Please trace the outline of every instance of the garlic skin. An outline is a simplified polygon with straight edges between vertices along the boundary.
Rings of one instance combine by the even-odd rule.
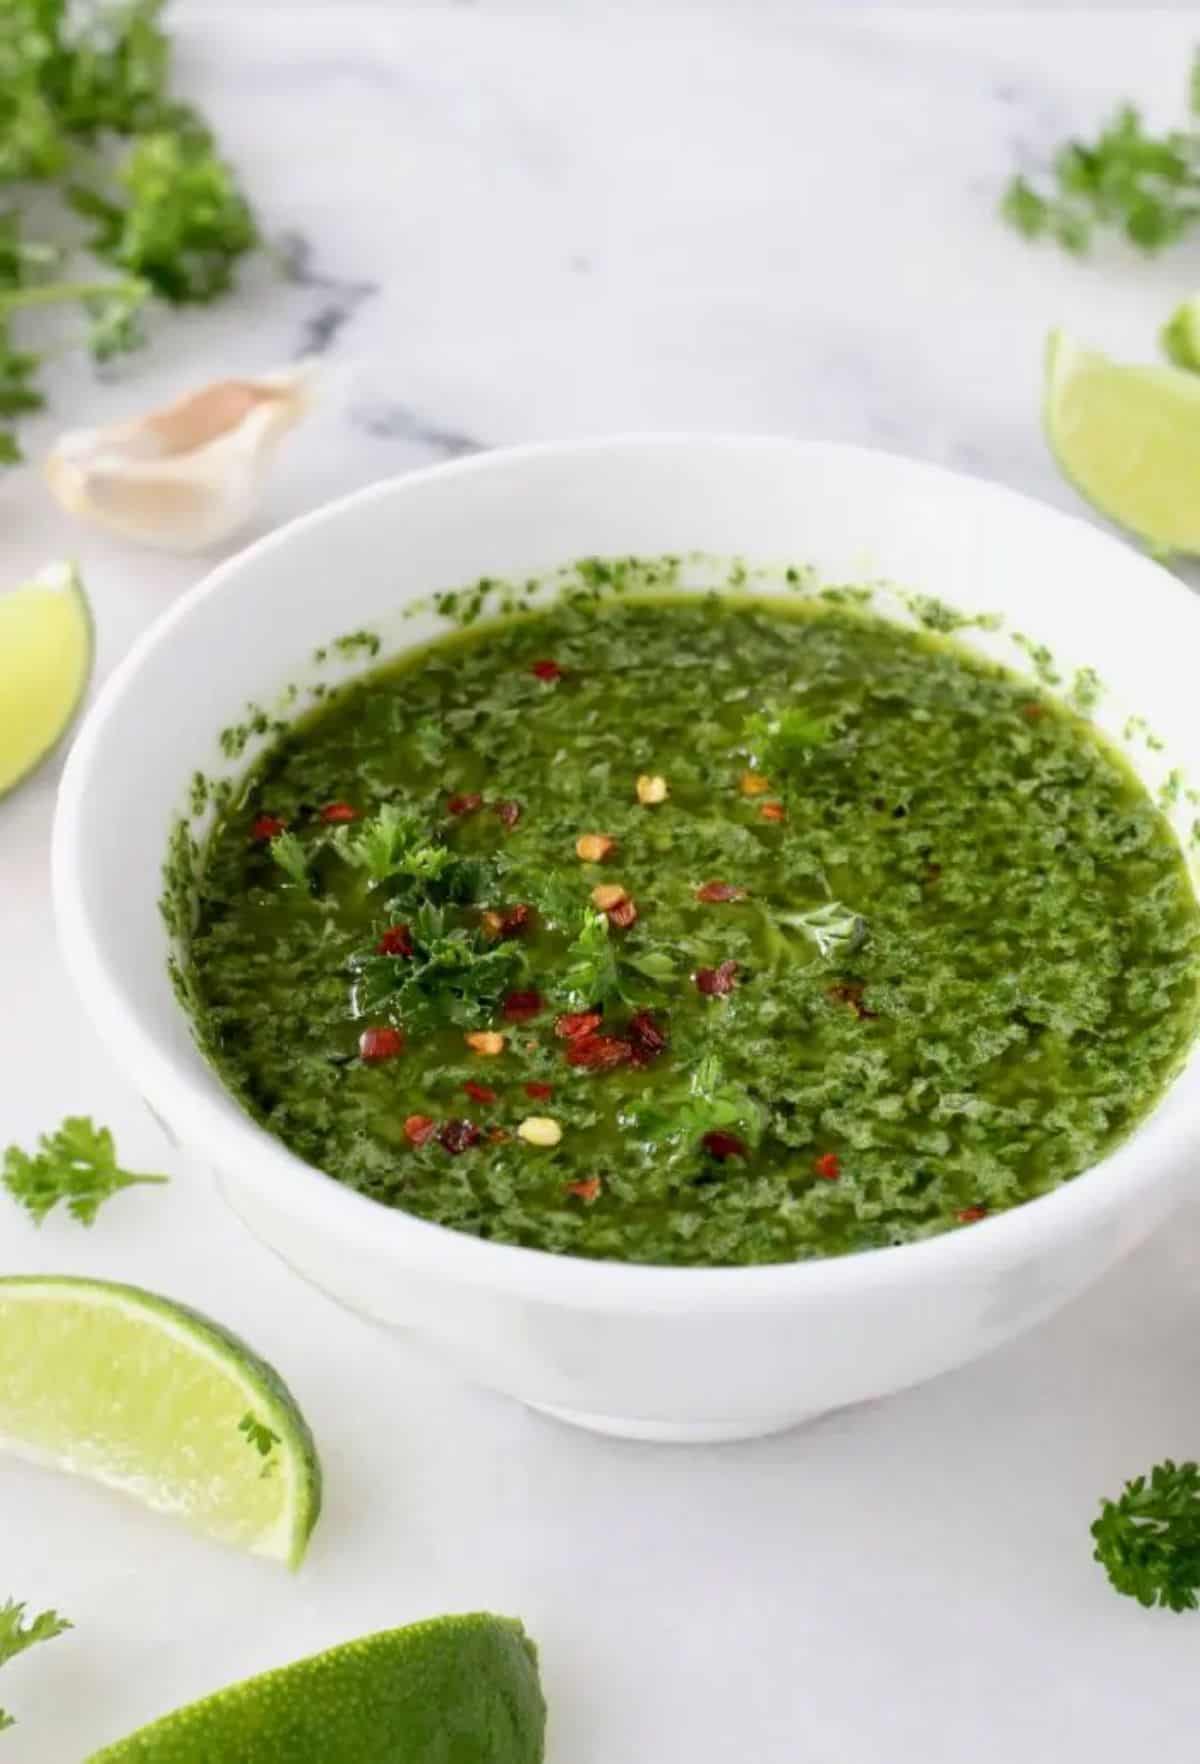
[[[282,437],[299,421],[311,404],[311,370],[304,365],[255,378],[217,380],[135,420],[101,429],[71,431],[61,436],[43,463],[51,493],[66,511],[141,543],[177,553],[199,552],[222,543],[244,526],[254,514],[267,467]]]

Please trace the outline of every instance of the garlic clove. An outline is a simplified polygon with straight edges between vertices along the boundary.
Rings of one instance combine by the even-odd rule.
[[[241,529],[254,513],[269,462],[283,436],[299,421],[311,403],[311,370],[305,365],[252,379],[215,381],[133,421],[100,429],[71,431],[60,437],[43,464],[51,491],[65,510],[136,541],[171,551],[192,552],[215,546]]]

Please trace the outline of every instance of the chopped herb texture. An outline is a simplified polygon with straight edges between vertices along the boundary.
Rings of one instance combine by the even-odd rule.
[[[219,815],[203,861],[186,969],[202,1042],[245,1107],[305,1159],[379,1202],[481,1237],[567,1254],[681,1265],[774,1262],[888,1246],[974,1225],[1077,1176],[1137,1123],[1181,1063],[1196,1028],[1200,919],[1182,853],[1158,805],[1072,706],[1032,693],[1030,682],[973,655],[946,632],[881,621],[856,603],[740,595],[577,596],[457,632],[349,684],[278,737]],[[330,826],[324,805],[353,804],[355,820]]]
[[[1196,1609],[1200,1590],[1200,1469],[1194,1461],[1177,1464],[1167,1460],[1126,1484],[1118,1501],[1105,1500],[1090,1533],[1095,1543],[1094,1557],[1104,1568],[1114,1589],[1147,1607],[1161,1606],[1177,1612]]]

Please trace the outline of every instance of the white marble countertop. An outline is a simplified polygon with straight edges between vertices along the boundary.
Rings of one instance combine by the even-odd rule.
[[[2,1701],[21,1721],[0,1743],[7,1764],[67,1764],[162,1708],[318,1646],[436,1611],[484,1606],[521,1613],[541,1642],[552,1713],[550,1764],[1051,1764],[1188,1755],[1200,1722],[1200,1618],[1145,1613],[1110,1594],[1088,1555],[1097,1497],[1161,1456],[1200,1453],[1200,1207],[1185,1215],[1083,1301],[1010,1350],[924,1389],[773,1441],[703,1450],[633,1446],[574,1434],[451,1379],[298,1284],[225,1213],[206,1176],[173,1154],[82,1019],[55,949],[46,875],[54,769],[0,805],[0,1145],[85,1110],[112,1125],[130,1165],[173,1170],[170,1189],[121,1197],[90,1233],[53,1219],[38,1234],[10,1206],[0,1219],[3,1267],[87,1271],[145,1282],[200,1305],[244,1333],[292,1379],[325,1448],[329,1510],[299,1578],[223,1554],[90,1489],[0,1462],[0,1591],[63,1609],[77,1630],[4,1672]],[[284,282],[260,263],[228,304],[172,322],[113,385],[68,362],[54,370],[51,413],[26,431],[34,451],[59,427],[117,417],[221,372],[264,370],[320,345],[329,366],[317,414],[288,447],[262,509],[261,529],[369,480],[472,448],[543,437],[650,428],[766,430],[849,439],[939,460],[1073,508],[1037,424],[1041,339],[1055,321],[1115,351],[1148,356],[1160,318],[1200,281],[1196,244],[1148,264],[1112,248],[1081,264],[1023,245],[993,218],[1006,174],[1129,93],[1165,121],[1179,112],[1195,21],[1182,12],[807,11],[788,5],[475,4],[195,3],[179,11],[183,84],[214,116],[271,232],[305,242],[303,279]],[[80,556],[98,618],[100,675],[202,569],[69,528],[29,470],[0,482],[6,580],[70,550]]]

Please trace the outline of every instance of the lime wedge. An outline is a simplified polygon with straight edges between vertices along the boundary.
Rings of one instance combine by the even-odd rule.
[[[483,1613],[440,1618],[377,1634],[252,1679],[185,1708],[94,1754],[87,1764],[542,1764],[545,1708],[538,1680],[536,1653],[519,1622]]]
[[[1200,371],[1200,296],[1196,296],[1179,306],[1160,332],[1160,344],[1166,356],[1176,367],[1194,372]]]
[[[85,1279],[34,1276],[0,1278],[0,1446],[42,1463],[90,1477],[235,1546],[297,1566],[320,1511],[320,1469],[311,1433],[281,1378],[231,1333],[184,1307],[136,1288]]]
[[[1044,418],[1049,443],[1064,474],[1101,512],[1147,542],[1154,551],[1200,553],[1200,376],[1168,366],[1122,366],[1054,331],[1047,349]]]
[[[60,564],[22,587],[0,594],[0,798],[44,760],[67,729],[86,689],[92,662],[92,625],[87,600],[73,567]]]

